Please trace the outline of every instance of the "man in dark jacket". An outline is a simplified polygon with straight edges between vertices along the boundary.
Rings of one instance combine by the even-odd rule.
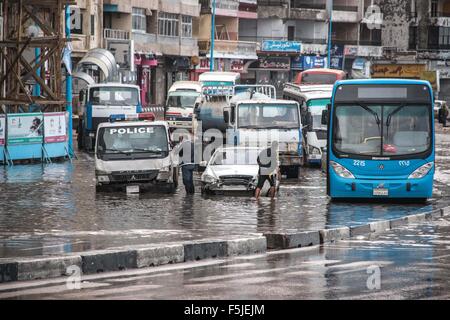
[[[194,150],[194,145],[195,146],[193,142],[189,140],[186,140],[181,143],[180,148],[179,156],[181,160],[180,164],[182,169],[182,177],[185,188],[187,194],[194,194],[195,190],[193,174],[195,169]]]
[[[266,180],[270,183],[270,188],[269,193],[272,199],[274,198],[275,194],[275,179],[274,175],[276,168],[276,164],[277,158],[273,146],[263,150],[262,150],[258,156],[257,161],[259,166],[258,177],[258,183],[255,191],[255,195],[256,199],[259,199],[261,193],[261,189],[262,189]]]

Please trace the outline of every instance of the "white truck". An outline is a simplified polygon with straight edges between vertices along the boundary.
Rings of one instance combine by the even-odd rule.
[[[201,92],[201,85],[199,82],[191,81],[177,81],[169,89],[165,107],[165,119],[169,124],[170,127],[174,129],[185,129],[192,130],[192,120],[194,105]]]
[[[322,124],[322,113],[331,102],[333,85],[306,85],[286,84],[283,91],[283,95],[284,99],[297,101],[300,105],[303,127],[302,131],[303,137],[303,164],[314,165],[321,165],[321,160],[327,145],[327,126]]]
[[[248,86],[251,92],[242,92],[236,95],[229,101],[229,105],[224,108],[224,115],[223,117],[227,127],[226,136],[227,145],[258,147],[265,147],[270,145],[275,140],[278,144],[279,157],[281,173],[286,175],[289,178],[298,178],[303,155],[302,152],[302,136],[301,132],[302,124],[299,105],[296,101],[279,100],[275,99],[275,89],[271,86]],[[272,94],[263,94],[265,87],[272,87]]]
[[[95,174],[97,191],[109,190],[118,191],[125,191],[129,193],[137,193],[154,188],[172,193],[177,189],[179,172],[178,163],[178,158],[175,154],[170,139],[169,127],[166,121],[154,121],[155,117],[153,113],[142,113],[138,115],[121,115],[111,116],[111,122],[99,124],[97,132],[97,142],[95,148]]]
[[[97,129],[100,123],[108,122],[111,115],[123,114],[128,115],[138,114],[142,112],[142,107],[140,99],[140,88],[135,85],[116,83],[103,83],[101,84],[90,84],[87,88],[80,91],[80,111],[78,127],[77,131],[78,137],[78,148],[88,151],[93,151],[95,145]]]

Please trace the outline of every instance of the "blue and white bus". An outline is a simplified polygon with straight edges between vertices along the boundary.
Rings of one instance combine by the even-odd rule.
[[[327,193],[333,199],[351,198],[410,199],[425,200],[432,196],[435,158],[435,141],[432,86],[427,81],[390,79],[371,79],[367,80],[349,80],[337,82],[334,87],[331,107],[323,113],[322,122],[328,123],[327,169]]]

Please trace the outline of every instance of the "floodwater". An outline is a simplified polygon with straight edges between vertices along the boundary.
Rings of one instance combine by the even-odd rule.
[[[319,168],[304,168],[300,181],[285,181],[276,200],[264,199],[258,202],[249,197],[227,196],[201,197],[200,190],[193,196],[186,195],[181,183],[175,195],[156,193],[129,196],[120,193],[108,194],[96,194],[95,189],[93,158],[85,153],[78,153],[78,159],[71,162],[43,165],[19,165],[12,167],[0,167],[0,257],[25,256],[66,253],[136,244],[176,241],[228,235],[239,235],[289,229],[312,230],[347,225],[354,225],[374,220],[398,217],[415,212],[444,207],[449,203],[450,167],[445,161],[450,155],[450,131],[438,133],[436,182],[433,198],[426,204],[388,203],[330,203],[326,195],[326,178]]]

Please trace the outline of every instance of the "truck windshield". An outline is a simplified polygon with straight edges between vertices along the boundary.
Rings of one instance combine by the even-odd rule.
[[[311,114],[312,118],[312,126],[313,130],[327,130],[327,125],[323,125],[322,122],[322,116],[323,110],[327,110],[327,105],[331,103],[331,98],[329,99],[314,99],[310,100],[307,102],[307,106]]]
[[[239,105],[238,114],[238,124],[239,128],[273,129],[292,129],[301,127],[299,118],[298,105],[294,104],[266,104],[256,103],[254,104],[243,104]]]
[[[337,75],[333,73],[330,74],[326,73],[306,73],[308,72],[302,74],[301,84],[334,84],[337,80]]]
[[[90,89],[89,98],[90,96],[90,102],[95,105],[100,105],[123,106],[137,106],[139,103],[139,94],[138,89],[134,88],[126,87],[96,87]]]
[[[107,160],[115,160],[132,158],[136,159],[153,158],[163,158],[167,156],[169,149],[166,131],[164,126],[125,126],[119,127],[100,128],[98,138],[97,152],[98,156]]]
[[[335,114],[333,136],[333,142],[335,150],[339,153],[358,155],[392,157],[419,154],[425,152],[431,148],[431,138],[432,134],[430,106],[422,105],[338,105],[335,109]]]
[[[257,165],[257,158],[260,152],[256,149],[224,149],[226,150],[219,151],[215,154],[211,161],[211,165]]]
[[[191,91],[185,90],[187,91],[180,91],[170,92],[167,101],[167,108],[193,108],[195,104],[195,102],[200,93],[199,93],[195,91]]]

